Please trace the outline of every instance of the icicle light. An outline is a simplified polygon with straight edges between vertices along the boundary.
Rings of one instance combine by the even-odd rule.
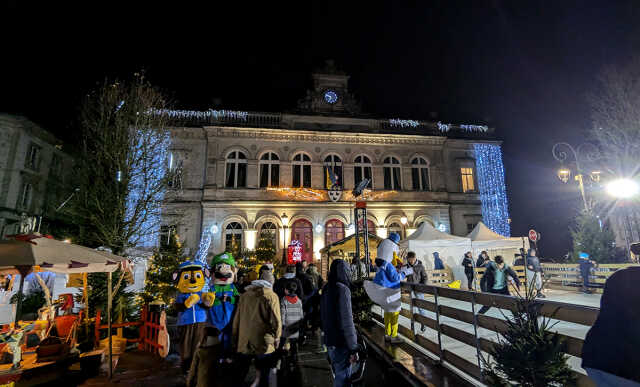
[[[499,145],[491,144],[474,144],[478,182],[482,207],[483,222],[491,229],[495,232],[504,236],[510,236],[509,216],[504,174],[504,169],[501,149]]]

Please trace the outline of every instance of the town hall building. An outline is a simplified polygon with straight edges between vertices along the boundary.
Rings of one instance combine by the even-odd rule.
[[[165,239],[168,232],[177,232],[186,247],[194,253],[204,231],[213,233],[209,252],[217,253],[230,248],[234,242],[249,250],[254,249],[261,233],[269,233],[278,249],[278,254],[295,239],[303,244],[303,257],[310,261],[320,258],[319,249],[354,233],[353,214],[355,200],[352,191],[364,178],[370,181],[360,199],[367,202],[369,231],[383,238],[393,231],[407,237],[424,221],[441,230],[456,235],[467,235],[481,219],[498,234],[509,235],[509,222],[500,141],[495,138],[493,129],[483,125],[455,124],[396,118],[381,119],[362,114],[358,103],[348,89],[348,77],[329,62],[325,68],[313,74],[313,86],[299,102],[296,110],[288,113],[267,113],[221,110],[196,111],[174,110],[164,112],[173,120],[170,168],[177,172],[171,185],[177,195],[164,209],[162,232]]]

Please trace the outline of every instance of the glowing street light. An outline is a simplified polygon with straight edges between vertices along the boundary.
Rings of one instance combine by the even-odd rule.
[[[562,168],[558,170],[557,175],[560,180],[564,183],[567,183],[570,178],[571,175],[571,171],[569,169],[565,168]]]
[[[402,224],[402,225],[406,225],[408,220],[406,216],[403,215],[400,219],[400,220]]]
[[[637,194],[640,190],[640,186],[634,181],[626,178],[622,178],[609,182],[606,186],[606,190],[609,195],[618,198],[625,199],[630,198]]]

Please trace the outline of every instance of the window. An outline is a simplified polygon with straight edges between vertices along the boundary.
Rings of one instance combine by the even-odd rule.
[[[33,170],[38,170],[39,165],[40,153],[41,148],[38,146],[32,143],[33,144],[30,144],[29,148],[25,162],[25,167],[26,167]]]
[[[20,209],[26,209],[28,208],[31,201],[32,191],[32,184],[30,183],[23,183],[21,188],[16,207]]]
[[[176,233],[177,227],[174,225],[163,225],[160,229],[160,236],[159,240],[161,249],[162,248],[164,248],[168,247],[171,240],[171,236]]]
[[[430,187],[429,180],[429,169],[427,161],[421,157],[417,157],[411,160],[413,190],[418,191],[429,191]]]
[[[243,232],[241,224],[237,222],[231,222],[226,226],[225,233],[225,251],[229,252],[233,252],[238,250],[242,248],[242,238]]]
[[[55,154],[53,154],[52,160],[50,168],[50,175],[53,177],[61,177],[62,175],[62,159],[59,155]]]
[[[400,163],[398,159],[394,157],[386,157],[383,162],[384,162],[384,189],[389,190],[401,190],[401,183],[400,173],[401,175],[400,167]]]
[[[343,176],[342,173],[342,162],[340,157],[336,155],[330,155],[325,158],[324,163],[324,176],[326,188],[329,189],[331,188],[332,184],[331,180],[329,176],[329,171],[332,171],[334,175],[336,180],[336,184],[342,187],[343,186],[342,181]]]
[[[369,157],[364,155],[360,155],[355,158],[354,169],[354,188],[364,179],[369,179],[369,184],[368,182],[367,188],[372,189],[372,166],[371,161]]]
[[[461,171],[462,187],[463,192],[468,192],[473,191],[476,189],[474,187],[473,168],[469,167],[463,167],[459,170]]]
[[[246,186],[247,165],[247,161],[246,157],[244,153],[239,151],[235,151],[228,154],[226,162],[226,182],[225,186],[228,188],[241,188]]]
[[[263,236],[267,236],[272,240],[273,246],[275,249],[277,246],[277,242],[276,238],[277,232],[277,228],[275,224],[271,222],[264,222],[260,229],[260,233],[261,239]]]
[[[269,187],[275,187],[279,186],[279,157],[275,153],[269,152],[261,156],[259,163],[260,177],[260,188]]]
[[[325,245],[329,245],[335,242],[342,240],[345,236],[344,225],[340,220],[332,219],[326,223],[325,228]]]
[[[311,159],[307,154],[299,153],[294,156],[292,170],[293,168],[293,187],[311,187]]]

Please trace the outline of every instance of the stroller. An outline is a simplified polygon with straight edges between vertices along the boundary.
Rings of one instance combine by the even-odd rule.
[[[359,333],[357,338],[358,346],[358,350],[357,354],[358,360],[352,367],[352,371],[350,379],[352,386],[357,386],[364,382],[366,364],[368,355],[367,347],[366,343]],[[335,371],[332,364],[331,369],[332,373],[332,377],[335,378]],[[327,359],[331,365],[331,361],[327,353]]]

